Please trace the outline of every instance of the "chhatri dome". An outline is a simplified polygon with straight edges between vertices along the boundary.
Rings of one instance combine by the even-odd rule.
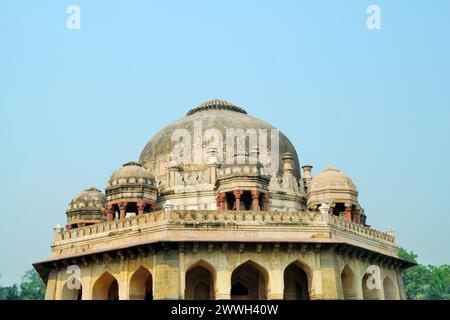
[[[315,176],[312,172],[313,166],[305,163],[301,174],[298,153],[288,138],[269,124],[250,115],[242,108],[228,101],[214,99],[188,111],[187,115],[158,132],[143,149],[138,162],[128,162],[112,173],[103,192],[93,188],[85,190],[71,201],[67,211],[67,227],[55,226],[50,258],[33,264],[46,284],[46,300],[176,300],[180,299],[195,300],[277,300],[384,299],[389,300],[406,299],[401,273],[412,264],[401,259],[392,228],[385,232],[375,230],[366,224],[366,216],[358,200],[359,193],[351,178],[335,168],[327,168]],[[373,289],[366,286],[374,268],[380,282]],[[235,139],[245,141],[245,150],[235,145],[229,149],[226,141]],[[80,277],[74,279],[67,268],[79,268]],[[201,143],[200,153],[189,146]],[[217,140],[215,145],[211,145],[211,137]],[[220,138],[225,146],[221,151]]]
[[[76,227],[81,227],[92,224],[97,223],[104,220],[104,209],[107,201],[105,195],[98,189],[94,188],[90,188],[85,190],[81,193],[72,199],[70,203],[67,208],[67,219],[69,228]]]
[[[330,212],[338,215],[353,212],[354,220],[360,221],[362,219],[365,224],[365,216],[360,210],[358,199],[358,192],[356,186],[350,177],[347,176],[339,170],[333,167],[328,167],[312,179],[309,186],[307,196],[307,204],[310,209],[317,208],[322,204],[327,203],[330,207]]]
[[[271,125],[248,114],[243,108],[225,100],[214,99],[203,103],[187,112],[185,117],[169,125],[154,136],[148,143],[143,150],[140,157],[140,162],[153,173],[156,177],[160,177],[166,174],[171,152],[173,147],[172,136],[175,129],[187,129],[193,136],[195,121],[201,121],[203,133],[209,129],[220,130],[224,139],[223,143],[225,146],[226,132],[227,128],[248,130],[246,129],[268,130],[267,139],[268,153],[270,158],[271,150],[271,130],[275,128]],[[282,157],[284,153],[288,152],[292,154],[294,158],[294,175],[300,179],[300,167],[297,153],[293,145],[287,137],[280,131],[279,142],[279,161],[280,165],[279,172],[282,172]],[[267,165],[268,159],[261,159]]]
[[[152,185],[155,179],[153,175],[139,163],[134,161],[126,163],[119,169],[112,174],[108,182],[108,187],[111,187],[119,185],[127,184],[131,184]]]

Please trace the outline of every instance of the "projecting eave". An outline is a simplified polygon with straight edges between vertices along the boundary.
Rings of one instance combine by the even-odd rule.
[[[124,255],[136,256],[140,254],[153,254],[159,250],[166,250],[170,248],[179,250],[182,248],[204,244],[211,244],[211,242],[204,243],[204,242],[158,242],[154,243],[145,243],[94,251],[87,254],[78,254],[54,257],[38,262],[34,263],[33,266],[45,283],[46,283],[51,270],[75,264],[85,264],[91,262],[97,263],[103,259],[119,259]],[[365,259],[370,259],[373,261],[380,261],[384,264],[389,264],[402,271],[417,265],[416,263],[399,258],[394,256],[381,254],[377,252],[343,242],[338,242],[330,240],[318,239],[309,239],[308,241],[290,242],[285,243],[261,241],[257,244],[285,247],[294,245],[304,247],[306,246],[312,250],[319,250],[323,249],[328,250],[332,249],[338,254],[351,255],[355,255]],[[243,243],[236,241],[227,241],[226,244],[234,244],[238,245]],[[213,244],[224,244],[221,242],[216,242]],[[251,244],[255,245],[255,243],[246,243]]]

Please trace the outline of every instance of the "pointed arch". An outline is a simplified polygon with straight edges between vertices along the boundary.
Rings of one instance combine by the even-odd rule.
[[[363,299],[366,300],[380,300],[380,290],[375,288],[369,288],[368,283],[370,282],[369,279],[372,276],[368,273],[365,273],[363,276],[361,283],[363,294]]]
[[[385,300],[398,300],[398,298],[395,287],[394,283],[390,277],[388,276],[386,276],[383,282],[383,284],[384,296]]]
[[[185,300],[215,300],[215,292],[216,272],[214,267],[210,264],[204,260],[200,260],[190,266],[187,270],[185,277]]]
[[[153,300],[153,278],[151,272],[146,268],[141,266],[131,275],[129,283],[129,300]]]
[[[341,273],[341,281],[343,293],[343,296],[344,300],[357,300],[357,295],[356,286],[355,275],[353,271],[348,264],[343,269]]]
[[[237,267],[234,270],[231,277],[231,300],[267,300],[267,285],[269,281],[269,274],[266,269],[257,263],[251,260],[248,260]]]
[[[96,281],[93,287],[92,296],[93,300],[119,300],[119,288],[117,279],[108,272],[104,272]]]
[[[293,262],[286,267],[284,271],[284,300],[310,300],[310,295],[312,279],[312,272],[310,267],[301,261],[298,260]]]
[[[64,285],[63,290],[62,288],[61,300],[82,300],[82,291],[83,289],[81,283],[78,281],[79,282],[71,285],[67,282]]]

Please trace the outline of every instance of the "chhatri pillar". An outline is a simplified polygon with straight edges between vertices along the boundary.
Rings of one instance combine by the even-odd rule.
[[[224,192],[219,192],[216,198],[217,203],[217,207],[219,211],[223,211],[227,208],[225,207],[226,201],[226,193]]]
[[[352,222],[352,211],[351,209],[352,205],[350,204],[345,204],[345,213],[346,219],[348,222]]]
[[[106,209],[106,213],[107,221],[113,221],[114,219],[114,212],[113,207],[112,205],[108,205]]]
[[[139,201],[137,204],[137,209],[138,213],[137,211],[138,216],[143,215],[145,210],[146,203],[143,201]]]
[[[235,198],[236,201],[235,202],[236,211],[240,211],[240,200],[243,193],[243,191],[241,190],[236,190],[234,191],[233,191]]]
[[[149,211],[151,212],[158,211],[157,201],[156,200],[152,200],[152,202],[151,200],[149,204],[150,206]]]
[[[259,200],[260,195],[260,191],[256,190],[252,190],[254,191],[251,191],[252,200],[253,204],[252,204],[254,212],[255,211],[260,211]]]
[[[270,207],[270,195],[267,193],[265,193],[263,199],[263,211],[268,212]]]
[[[329,215],[332,216],[334,215],[334,210],[335,204],[330,204],[329,211]]]
[[[358,206],[357,205],[354,211],[354,222],[358,224],[362,223],[361,222],[361,215],[360,210]]]
[[[119,203],[120,219],[122,220],[126,218],[126,212],[127,206],[127,202],[123,202]]]

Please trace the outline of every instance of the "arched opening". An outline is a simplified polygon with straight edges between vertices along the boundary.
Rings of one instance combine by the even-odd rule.
[[[140,267],[132,276],[130,279],[129,288],[129,300],[153,300],[153,285],[152,276],[150,272],[144,267]]]
[[[65,284],[62,291],[61,300],[82,300],[82,288],[81,283],[78,282],[78,284],[73,284],[69,286],[68,283]]]
[[[257,264],[251,261],[249,261],[236,268],[232,274],[231,281],[231,300],[267,300],[267,290],[266,286],[268,281],[268,274],[266,270]]]
[[[392,280],[388,277],[387,276],[383,282],[384,296],[386,301],[387,300],[398,300],[394,284]]]
[[[363,276],[362,283],[361,283],[363,291],[363,299],[366,300],[379,300],[380,298],[380,290],[376,288],[376,284],[372,281],[370,280],[371,274],[367,273]]]
[[[297,263],[294,262],[287,267],[284,272],[284,300],[310,300],[308,276],[304,269]]]
[[[236,210],[236,199],[233,193],[234,192],[227,192],[226,195],[226,209],[229,210]]]
[[[247,211],[254,210],[253,205],[253,200],[252,196],[251,191],[245,190],[243,190],[241,195],[239,199],[239,210],[242,211]],[[234,193],[235,192],[228,192],[227,191],[225,201],[226,199],[226,206],[227,210],[231,210],[236,211],[237,209],[237,204],[236,197]],[[262,205],[260,202],[260,207],[261,209]]]
[[[251,192],[249,191],[244,191],[241,197],[240,206],[240,210],[243,211],[247,211],[252,210],[252,201],[253,203]]]
[[[231,296],[245,296],[249,295],[249,291],[247,287],[241,283],[239,281],[232,286],[231,292]]]
[[[346,300],[357,300],[357,296],[355,284],[355,277],[353,272],[349,266],[347,265],[343,270],[341,273],[341,281],[343,292],[343,298]]]
[[[106,272],[95,282],[93,289],[93,300],[119,300],[118,289],[118,282],[110,273]]]
[[[185,290],[185,300],[214,300],[215,295],[214,290],[214,273],[209,270],[213,270],[211,266],[210,266],[205,263],[200,263],[195,266],[189,269],[186,274],[185,283],[186,283]]]

